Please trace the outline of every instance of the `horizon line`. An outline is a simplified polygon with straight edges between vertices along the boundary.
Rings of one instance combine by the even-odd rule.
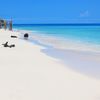
[[[100,23],[15,23],[12,25],[100,25]]]

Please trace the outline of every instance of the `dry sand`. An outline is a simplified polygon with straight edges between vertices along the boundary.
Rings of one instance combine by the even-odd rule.
[[[93,78],[74,71],[75,70],[70,69],[70,66],[65,65],[61,64],[59,60],[49,56],[42,52],[40,51],[45,48],[31,43],[26,40],[10,38],[11,34],[19,36],[20,33],[16,32],[12,32],[8,31],[0,30],[0,100],[100,100],[100,80],[98,79]],[[6,48],[1,45],[1,44],[6,42],[7,40],[9,43],[10,44],[14,44],[17,45],[13,48]]]

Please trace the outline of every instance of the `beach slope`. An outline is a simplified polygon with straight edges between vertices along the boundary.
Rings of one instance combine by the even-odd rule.
[[[45,53],[41,52],[41,50],[45,48],[22,39],[16,38],[12,38],[9,36],[14,35],[19,36],[20,32],[12,32],[8,31],[0,30],[0,100],[100,100],[100,80],[98,79],[93,78],[74,71],[75,70],[70,69],[70,66],[64,65],[57,59],[54,58],[46,55]],[[11,44],[15,44],[15,47],[10,48],[8,47],[3,47],[2,43],[4,43],[8,41],[9,46]]]

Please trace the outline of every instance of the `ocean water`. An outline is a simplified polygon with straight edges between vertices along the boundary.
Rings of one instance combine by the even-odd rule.
[[[53,48],[64,49],[80,50],[85,51],[89,51],[100,52],[100,25],[96,25],[95,23],[95,25],[91,24],[90,25],[80,24],[81,25],[77,24],[71,25],[72,24],[67,25],[69,24],[64,25],[66,24],[40,24],[36,25],[32,24],[23,24],[21,25],[14,25],[14,28],[20,30],[25,30],[29,31],[29,32],[31,35],[31,39],[32,39],[40,43],[40,44],[52,46]]]

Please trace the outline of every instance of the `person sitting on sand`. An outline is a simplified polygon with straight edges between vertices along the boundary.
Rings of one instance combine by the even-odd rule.
[[[29,36],[28,33],[25,33],[24,35],[24,39],[28,39]]]
[[[11,38],[19,38],[17,36],[11,35]]]
[[[4,43],[6,44],[1,44],[5,46],[3,47],[8,47],[8,42]]]
[[[4,43],[6,44],[1,44],[5,47],[9,47],[10,48],[15,47],[15,44],[9,45],[8,46],[8,42]]]

